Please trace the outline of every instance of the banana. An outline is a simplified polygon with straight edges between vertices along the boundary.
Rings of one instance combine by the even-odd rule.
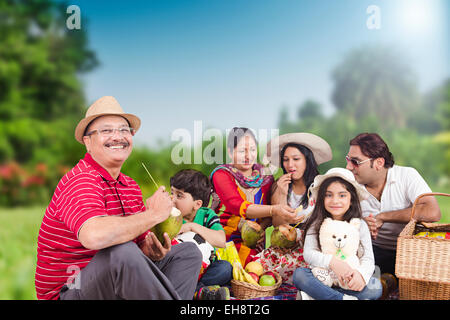
[[[241,269],[242,273],[244,277],[244,281],[250,283],[250,284],[259,285],[251,275],[247,273],[244,269]]]
[[[242,267],[240,267],[238,268],[239,276],[239,281],[241,281],[245,282],[245,277],[244,279],[243,271]]]
[[[240,274],[238,265],[235,262],[233,265],[233,279],[235,280],[239,280],[239,274]]]
[[[233,266],[233,279],[238,281],[247,282],[252,284],[259,285],[253,278],[252,276],[245,271],[239,263],[234,263]]]

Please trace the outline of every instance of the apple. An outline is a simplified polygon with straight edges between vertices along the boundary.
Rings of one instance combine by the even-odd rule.
[[[259,284],[262,286],[271,286],[275,285],[276,282],[273,276],[265,274],[261,276],[259,280]]]
[[[259,277],[256,273],[252,272],[248,272],[249,276],[250,274],[254,280],[258,283],[259,281]]]
[[[276,282],[276,277],[274,273],[272,271],[268,271],[263,274],[266,275],[273,277]]]

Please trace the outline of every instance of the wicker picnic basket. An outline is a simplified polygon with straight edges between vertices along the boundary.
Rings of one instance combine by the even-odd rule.
[[[246,282],[235,280],[236,279],[231,280],[231,285],[233,296],[239,299],[249,299],[263,297],[274,296],[277,290],[280,286],[282,282],[281,276],[277,273],[274,272],[275,277],[276,281],[275,285],[271,286],[262,286],[256,285]]]
[[[419,199],[426,196],[450,196],[450,194],[440,193],[426,193],[419,196],[413,204],[410,221],[405,227],[398,237],[397,244],[396,262],[395,271],[396,275],[399,279],[399,289],[400,299],[405,300],[450,300],[450,239],[444,239],[415,236],[418,232],[424,231],[435,232],[450,232],[450,224],[427,223],[419,222],[414,219],[414,212]]]

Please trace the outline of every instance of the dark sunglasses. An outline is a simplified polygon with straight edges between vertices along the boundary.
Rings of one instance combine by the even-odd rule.
[[[362,161],[356,160],[358,159],[351,158],[347,156],[345,156],[345,158],[347,162],[352,164],[354,167],[358,167],[362,164],[370,160],[372,160],[372,158],[367,159]]]

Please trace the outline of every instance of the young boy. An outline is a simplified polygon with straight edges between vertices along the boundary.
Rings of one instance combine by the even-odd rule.
[[[212,188],[209,179],[202,173],[196,170],[190,169],[186,169],[178,172],[170,179],[171,191],[174,204],[182,213],[184,220],[180,233],[191,231],[201,236],[207,242],[215,247],[225,247],[226,239],[224,229],[220,223],[219,218],[213,210],[206,207],[208,205]],[[196,298],[203,300],[228,300],[230,296],[228,287],[220,287],[229,283],[232,278],[232,266],[228,261],[222,260],[215,260],[209,265],[199,281],[197,285]]]

